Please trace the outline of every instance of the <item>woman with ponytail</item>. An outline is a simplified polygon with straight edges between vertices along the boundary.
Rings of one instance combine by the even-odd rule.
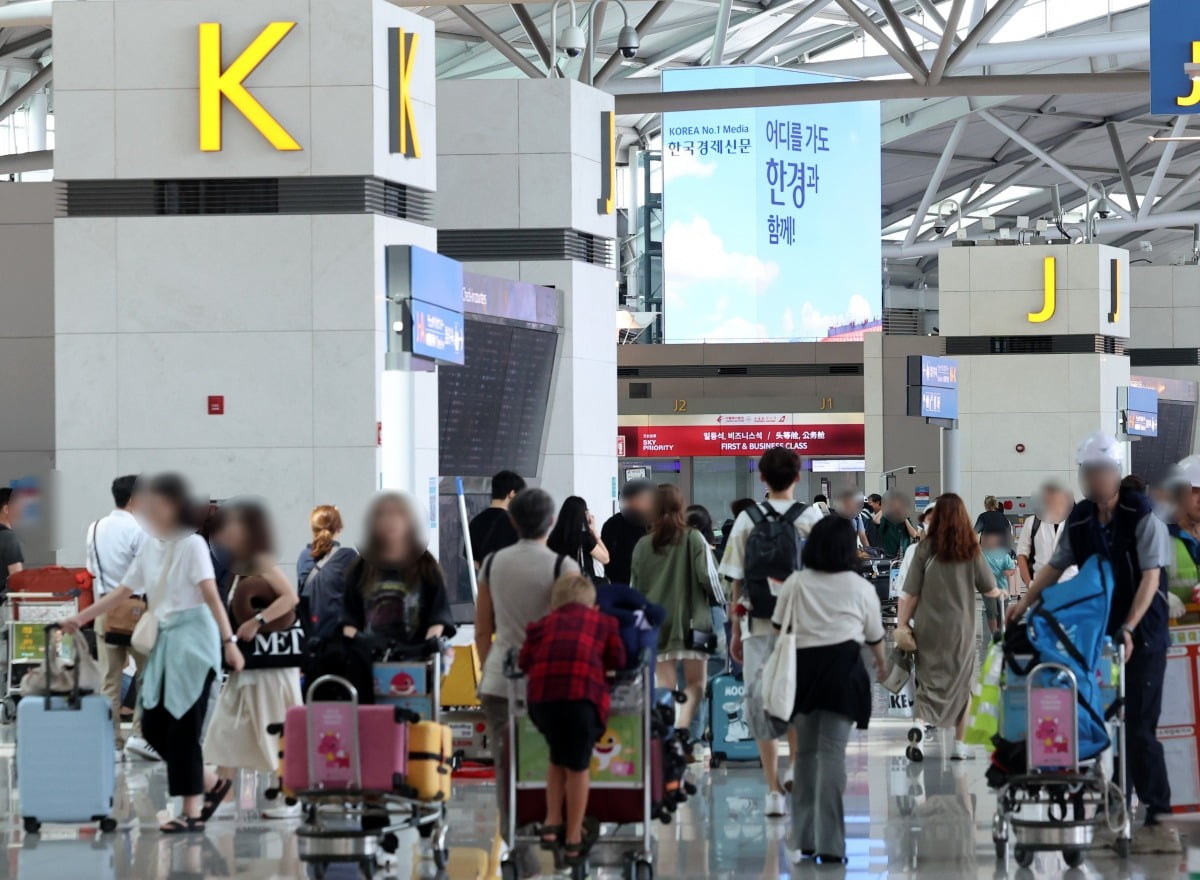
[[[344,528],[341,513],[335,505],[319,505],[313,509],[310,518],[312,541],[301,551],[297,563],[297,585],[300,597],[299,613],[309,634],[314,636],[331,635],[340,626],[344,574],[358,558],[356,550],[349,547],[342,547],[339,540]]]

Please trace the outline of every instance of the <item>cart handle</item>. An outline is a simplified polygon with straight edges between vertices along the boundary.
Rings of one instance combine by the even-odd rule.
[[[317,688],[323,684],[330,683],[336,684],[342,687],[350,698],[350,701],[357,705],[359,702],[359,698],[357,689],[348,679],[336,675],[328,674],[318,677],[309,687],[306,696],[306,703],[314,702],[314,696]]]

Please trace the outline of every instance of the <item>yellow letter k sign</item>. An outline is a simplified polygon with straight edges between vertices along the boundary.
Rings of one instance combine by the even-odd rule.
[[[222,97],[227,98],[264,137],[279,151],[294,151],[302,149],[295,140],[248,91],[242,83],[295,26],[295,22],[271,22],[225,70],[221,70],[221,25],[217,23],[202,23],[199,27],[200,141],[201,151],[220,151],[222,147]]]

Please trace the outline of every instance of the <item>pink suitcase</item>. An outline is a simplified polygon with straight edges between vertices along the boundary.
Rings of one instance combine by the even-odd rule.
[[[335,676],[323,676],[309,688],[309,704],[288,709],[284,726],[283,755],[283,779],[285,788],[290,791],[358,789],[388,791],[404,790],[407,771],[409,722],[414,718],[411,712],[395,706],[359,706],[356,691],[348,681]],[[345,701],[311,701],[312,694],[320,684],[342,684],[349,698]]]

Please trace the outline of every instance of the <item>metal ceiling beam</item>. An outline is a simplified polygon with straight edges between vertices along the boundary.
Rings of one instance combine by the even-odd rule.
[[[24,0],[24,2],[15,2],[0,6],[0,27],[41,26],[50,27],[52,19],[52,0]]]
[[[714,34],[708,64],[714,66],[721,66],[724,62],[726,41],[729,29],[730,17],[732,10],[732,0],[721,0],[716,18]]]
[[[1150,183],[1144,195],[1140,209],[1137,213],[1138,218],[1144,218],[1149,215],[1162,184],[1167,169],[1174,158],[1179,142],[1174,139],[1166,143],[1163,150]],[[1191,118],[1190,116],[1180,115],[1175,120],[1172,127],[1170,136],[1177,139],[1183,135]]]
[[[947,23],[946,19],[942,17],[936,6],[932,0],[917,0],[918,4],[922,10],[944,33],[946,29]]]
[[[523,3],[515,3],[510,6],[516,15],[530,42],[537,52],[548,71],[554,67],[555,62],[551,58],[550,50],[531,14]]]
[[[1149,73],[1135,71],[1097,74],[1042,74],[999,76],[968,76],[947,78],[935,86],[903,80],[821,83],[662,93],[617,95],[615,100],[617,114],[630,115],[677,110],[729,109],[826,103],[963,96],[1007,96],[1025,94],[1103,94],[1145,92],[1149,87]]]
[[[906,235],[905,242],[910,244],[914,241],[935,197],[968,124],[968,117],[962,117],[956,122],[947,139],[945,146],[931,175],[921,202],[914,215],[913,220]]]
[[[968,33],[961,44],[952,53],[946,67],[945,73],[950,74],[954,72],[980,43],[985,42],[1002,23],[1005,16],[1012,7],[1024,4],[1025,0],[999,0]]]
[[[18,109],[31,97],[51,82],[53,76],[52,63],[42,68],[4,100],[0,105],[0,121],[4,120]]]
[[[1036,144],[996,117],[988,111],[979,111],[979,116],[1016,143],[1023,147],[1049,167],[1086,192],[1089,187],[1089,183],[1065,165]],[[1115,212],[1125,217],[1132,217],[1129,212],[1116,203],[1111,204]]]
[[[885,18],[892,29],[898,45],[926,78],[929,72],[909,33],[906,23],[895,9],[892,0],[876,0]]]
[[[770,54],[770,50],[827,6],[831,0],[811,0],[811,2],[793,15],[757,43],[740,54],[735,60],[734,64],[755,64]]]
[[[539,69],[499,34],[490,27],[472,11],[464,6],[454,5],[447,8],[460,18],[463,22],[507,59],[516,67],[531,78],[544,78],[546,74]]]
[[[1139,214],[1138,196],[1119,135],[1116,124],[1112,122],[1107,122],[1105,127],[1108,134],[1113,153],[1124,189],[1126,197],[1130,204],[1130,208],[1135,215]]]
[[[670,8],[671,0],[658,0],[634,27],[640,37],[644,37],[653,27],[665,12]],[[600,69],[594,78],[593,85],[597,87],[603,86],[617,69],[624,59],[619,51],[613,53]]]
[[[889,0],[898,20],[904,29],[935,43],[940,40],[942,34],[925,26],[908,16],[900,14],[895,8],[895,0]],[[890,26],[895,27],[887,17],[883,4],[883,0],[859,0],[863,5],[885,17]]]
[[[906,71],[910,74],[916,83],[925,84],[928,72],[923,63],[917,63],[899,46],[889,38],[879,25],[858,6],[854,0],[834,0],[859,27],[868,36],[881,47]]]
[[[1169,192],[1161,198],[1155,206],[1156,210],[1163,211],[1175,203],[1178,199],[1187,194],[1190,189],[1195,186],[1200,179],[1200,165],[1196,169],[1189,174]]]
[[[28,48],[34,47],[50,41],[52,36],[50,30],[46,29],[30,35],[12,40],[0,46],[0,58],[7,57]]]
[[[950,54],[957,39],[957,28],[966,0],[954,0],[944,25],[942,38],[938,46],[933,63],[930,68],[929,85],[936,85],[941,81],[945,73]]]
[[[53,169],[53,150],[42,150],[29,152],[0,155],[0,174],[10,174]]]

